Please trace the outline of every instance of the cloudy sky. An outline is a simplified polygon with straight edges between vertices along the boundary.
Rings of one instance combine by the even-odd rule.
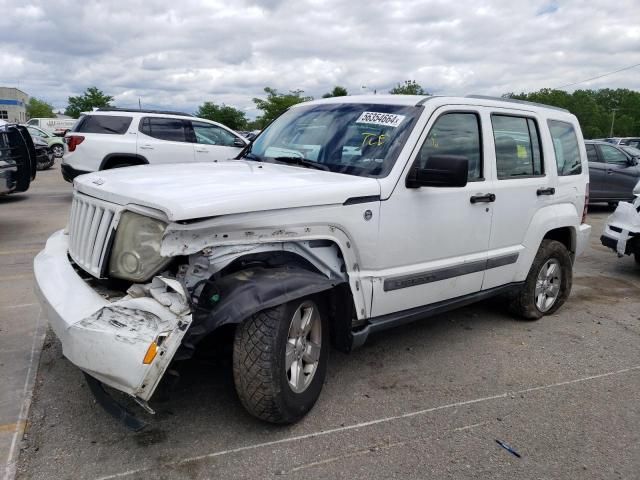
[[[114,96],[117,106],[135,106],[140,96],[143,106],[193,110],[205,100],[233,105],[246,110],[250,118],[256,115],[251,98],[261,95],[265,85],[281,90],[302,89],[306,95],[320,96],[336,85],[345,86],[350,93],[385,92],[404,79],[414,79],[433,94],[498,94],[562,86],[640,63],[640,5],[637,0],[495,0],[404,0],[400,1],[374,0],[189,0],[171,1],[149,0],[0,0],[0,86],[14,86],[64,109],[68,97],[94,85]],[[580,88],[622,87],[640,90],[640,66],[566,89]]]

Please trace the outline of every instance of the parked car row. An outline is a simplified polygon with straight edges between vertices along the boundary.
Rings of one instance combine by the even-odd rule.
[[[344,352],[362,345],[370,334],[500,294],[513,314],[530,321],[557,312],[571,292],[573,263],[587,245],[591,227],[585,223],[589,167],[578,119],[568,111],[509,99],[378,95],[331,98],[295,105],[269,125],[248,147],[245,139],[221,125],[188,116],[146,111],[98,111],[85,115],[66,138],[69,153],[64,157],[63,172],[67,179],[76,178],[68,228],[53,234],[33,264],[39,298],[66,357],[84,372],[101,405],[136,429],[143,425],[105,392],[104,384],[129,395],[151,413],[149,403],[170,362],[190,359],[206,337],[232,335],[234,383],[241,402],[252,415],[269,422],[290,423],[299,420],[313,407],[324,385],[330,342]],[[159,164],[115,168],[138,163]]]

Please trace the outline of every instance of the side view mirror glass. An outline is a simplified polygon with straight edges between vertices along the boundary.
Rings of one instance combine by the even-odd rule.
[[[418,188],[423,186],[440,187],[462,187],[466,186],[468,177],[468,158],[464,156],[452,155],[432,155],[428,159],[424,168],[420,168],[420,160],[418,157],[412,166],[406,179],[406,184],[407,188]]]
[[[235,138],[234,141],[233,145],[236,147],[238,147],[242,148],[246,146],[245,142],[239,138]]]

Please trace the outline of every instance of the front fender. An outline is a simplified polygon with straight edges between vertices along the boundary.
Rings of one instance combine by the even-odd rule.
[[[209,333],[224,325],[237,324],[257,312],[300,298],[326,291],[344,282],[340,279],[331,279],[319,273],[292,266],[275,268],[254,267],[242,270],[208,282],[199,295],[193,323],[183,343],[187,345],[196,343]]]

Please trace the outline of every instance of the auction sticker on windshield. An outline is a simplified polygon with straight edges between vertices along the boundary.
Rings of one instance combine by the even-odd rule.
[[[370,112],[364,111],[356,121],[356,123],[360,123],[373,124],[393,127],[395,128],[399,126],[401,122],[405,119],[405,115],[399,115],[395,114],[374,112]]]

